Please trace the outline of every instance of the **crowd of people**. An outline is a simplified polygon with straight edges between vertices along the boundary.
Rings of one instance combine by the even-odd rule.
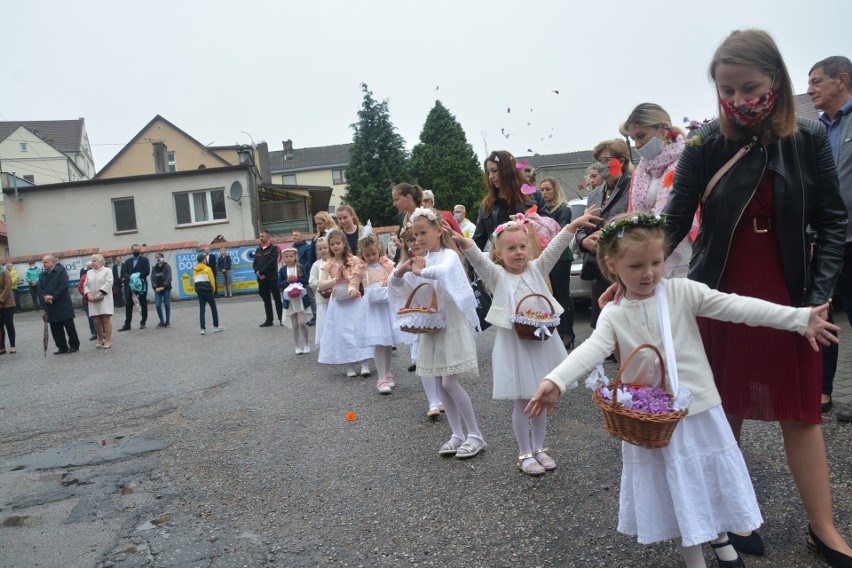
[[[518,446],[517,470],[537,477],[558,467],[545,442],[547,420],[560,396],[607,358],[635,359],[632,382],[653,388],[663,385],[679,407],[688,410],[666,447],[650,449],[624,442],[618,530],[646,544],[673,539],[687,568],[705,567],[702,545],[709,542],[719,567],[745,567],[741,554],[764,555],[764,543],[756,531],[764,521],[740,447],[744,420],[778,421],[791,473],[808,517],[807,545],[833,567],[852,567],[852,551],[835,528],[821,415],[830,409],[838,329],[831,320],[831,300],[838,294],[852,323],[852,161],[851,156],[852,64],[847,57],[828,57],[811,68],[808,92],[822,115],[821,122],[796,117],[791,78],[773,38],[759,30],[734,31],[716,50],[708,70],[718,97],[718,118],[680,130],[660,104],[639,103],[617,129],[624,139],[604,140],[595,146],[585,185],[591,189],[585,213],[574,219],[557,178],[537,179],[507,151],[492,151],[484,160],[484,196],[473,224],[463,203],[440,211],[433,192],[403,181],[392,188],[390,197],[399,212],[399,231],[386,246],[349,204],[316,215],[313,239],[294,230],[291,246],[281,249],[262,231],[253,266],[266,316],[259,327],[290,326],[296,356],[312,353],[308,327],[314,327],[318,363],[339,366],[347,378],[376,374],[376,392],[390,396],[397,382],[390,368],[393,349],[408,344],[414,370],[422,383],[430,420],[445,414],[451,435],[436,445],[438,455],[470,460],[488,446],[463,380],[479,373],[475,336],[493,325],[492,398],[514,401],[510,422]],[[108,269],[96,254],[79,285],[98,348],[110,349],[113,306],[125,305],[125,332],[138,308],[143,329],[147,320],[147,282],[153,288],[160,328],[170,326],[171,269],[158,252],[153,268],[135,244],[130,258]],[[65,269],[50,254],[43,259],[44,272],[25,276],[35,301],[45,308],[59,354],[80,349]],[[191,275],[199,302],[201,335],[206,333],[206,306],[211,308],[214,329],[222,332],[216,305],[217,271],[230,297],[230,257],[203,250]],[[569,271],[575,254],[582,257],[582,275],[592,286],[591,338],[576,346]],[[13,275],[0,271],[0,327],[15,353]],[[599,368],[587,379],[587,386],[604,389],[609,384]],[[638,355],[645,343],[657,347],[667,371],[651,356]],[[487,305],[473,293],[476,278],[488,289]],[[626,140],[630,140],[640,159],[635,168]],[[521,311],[526,301],[537,308]]]

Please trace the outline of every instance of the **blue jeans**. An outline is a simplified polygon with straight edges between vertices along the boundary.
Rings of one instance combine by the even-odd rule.
[[[213,321],[213,327],[215,328],[219,327],[218,314],[215,298],[212,291],[204,291],[196,290],[199,302],[200,316],[200,327],[202,330],[206,330],[205,315],[205,305],[209,304],[211,309]]]
[[[170,324],[170,290],[165,288],[163,292],[155,292],[156,309],[160,323]],[[165,321],[163,318],[162,306],[163,302],[165,305]]]
[[[96,337],[96,332],[94,323],[93,319],[89,315],[88,304],[84,304],[83,308],[85,313],[87,317],[88,322],[90,331],[90,337]]]

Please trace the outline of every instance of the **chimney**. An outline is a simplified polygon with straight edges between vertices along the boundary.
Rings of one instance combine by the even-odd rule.
[[[282,142],[283,146],[284,160],[288,160],[293,158],[293,147],[292,140],[289,139]]]

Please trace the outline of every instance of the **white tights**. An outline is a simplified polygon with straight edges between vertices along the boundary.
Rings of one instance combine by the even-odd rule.
[[[515,400],[512,418],[513,428],[519,450],[519,455],[523,455],[544,447],[544,440],[547,422],[546,412],[532,419],[523,410],[530,400],[520,400]]]
[[[433,376],[421,376],[421,380],[424,391],[427,397],[430,409],[438,407],[440,402],[439,389],[440,379]]]
[[[473,436],[481,440],[483,439],[478,426],[470,398],[458,380],[458,375],[448,375],[441,378],[438,388],[438,395],[445,408],[445,414],[453,432],[453,438],[465,440],[462,424],[462,419],[467,427],[469,436]]]
[[[380,380],[390,372],[391,365],[392,351],[393,350],[392,346],[388,346],[376,345],[374,348],[374,358],[377,370],[377,373]]]
[[[294,347],[298,349],[303,349],[308,347],[308,331],[305,319],[304,312],[297,312],[290,316],[293,337]]]

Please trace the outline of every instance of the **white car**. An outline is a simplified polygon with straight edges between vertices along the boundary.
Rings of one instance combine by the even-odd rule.
[[[575,258],[572,264],[570,279],[570,293],[573,300],[591,300],[591,281],[583,280],[580,277],[583,261],[582,254],[576,246],[572,250]],[[572,219],[576,219],[584,214],[587,202],[587,197],[570,200],[567,205],[571,208],[572,215]]]

